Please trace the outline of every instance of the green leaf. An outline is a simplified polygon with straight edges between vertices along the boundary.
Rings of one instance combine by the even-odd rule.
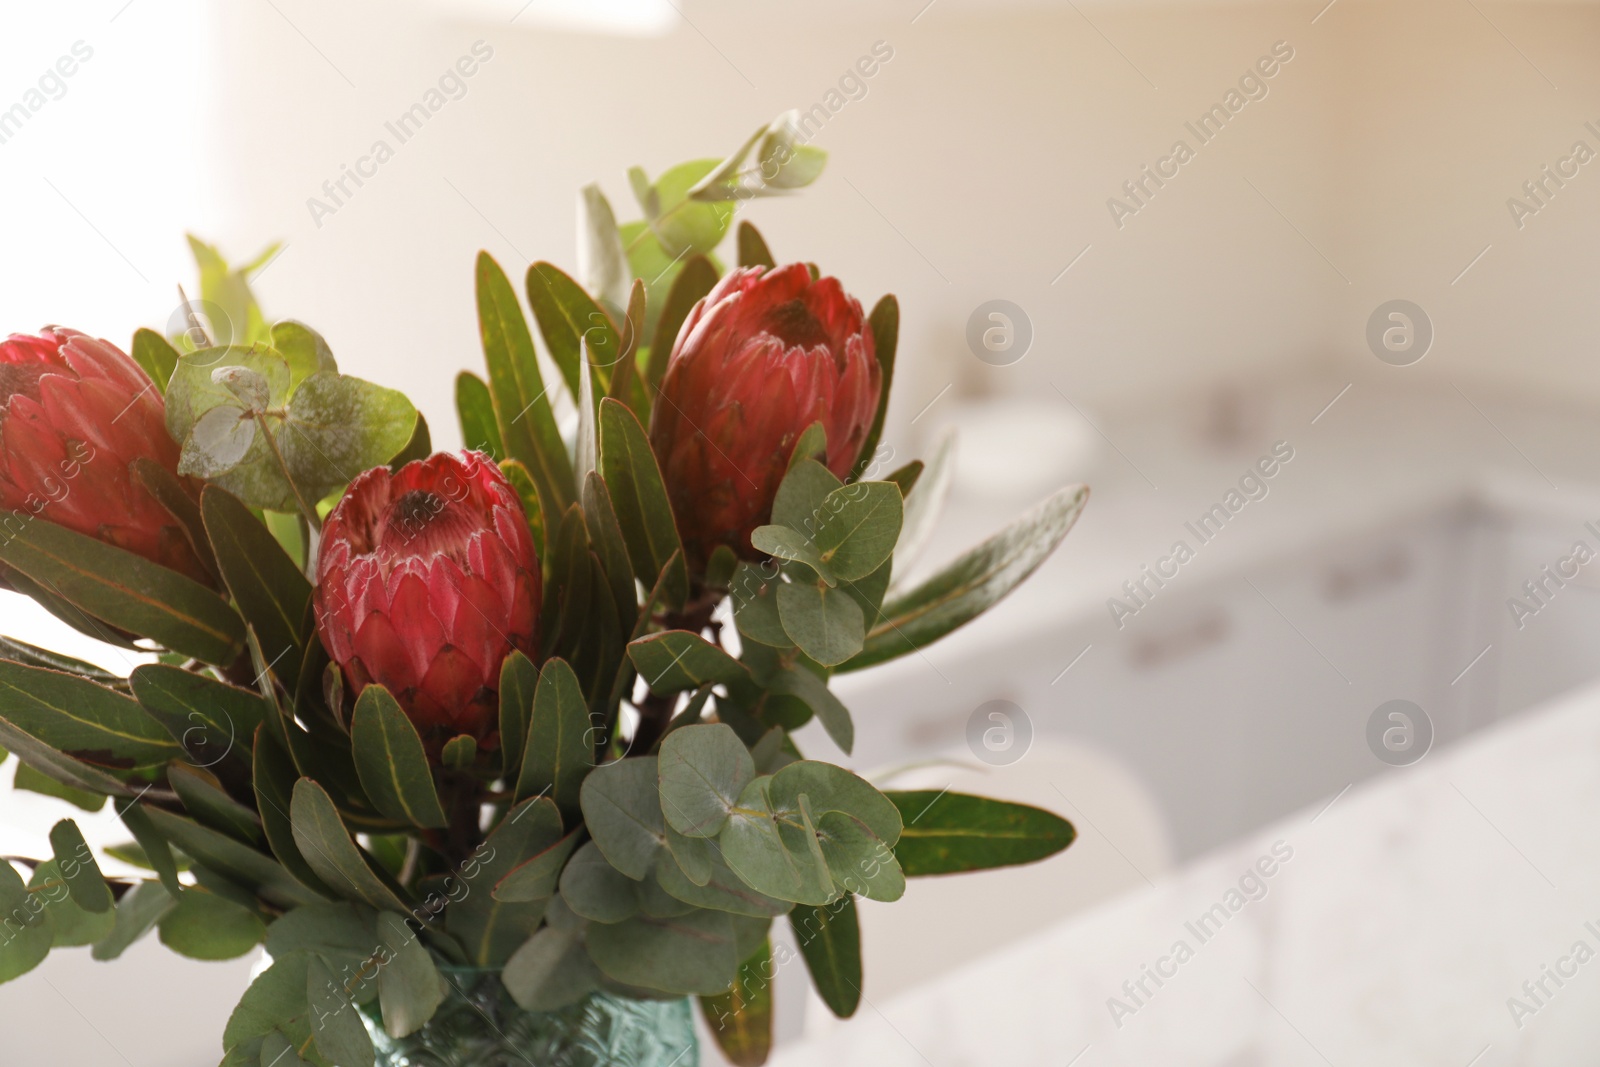
[[[825,500],[844,484],[810,452],[826,445],[820,424],[813,424],[802,435],[797,443],[788,469],[774,498],[772,518],[774,524],[784,526],[808,539],[815,539],[823,519]]]
[[[577,846],[582,832],[581,827],[569,833],[556,842],[515,867],[503,876],[493,889],[494,898],[503,902],[523,903],[547,900],[557,891],[559,877],[564,865]]]
[[[262,831],[259,819],[252,809],[232,799],[209,772],[184,764],[175,762],[168,767],[168,784],[179,797],[188,813],[201,824],[226,835],[253,845],[261,843]]]
[[[226,332],[214,339],[222,343],[232,342],[247,343],[265,339],[268,335],[262,314],[249,285],[248,277],[275,257],[281,246],[274,244],[262,251],[253,262],[233,269],[216,248],[190,234],[186,236],[199,271],[201,297],[222,312],[225,321],[212,327]]]
[[[143,881],[134,886],[117,904],[112,932],[94,945],[91,951],[92,958],[98,961],[108,961],[116,959],[129,947],[149,932],[177,902],[158,881]],[[5,953],[0,947],[0,957]]]
[[[703,908],[723,911],[742,916],[769,918],[784,914],[793,906],[788,901],[768,896],[749,887],[731,868],[716,844],[696,839],[679,838],[703,846],[707,863],[707,878],[703,885],[694,883],[682,869],[681,864],[670,859],[658,862],[656,873],[657,882],[665,892],[682,901]]]
[[[419,412],[416,417],[411,436],[404,447],[390,459],[388,465],[392,471],[398,471],[410,462],[425,460],[433,454],[434,449],[428,424],[424,416]]]
[[[861,607],[846,590],[805,582],[794,582],[779,585],[776,598],[780,619],[787,635],[807,656],[824,666],[831,667],[844,662],[861,651],[865,636],[865,623]]]
[[[0,660],[0,719],[64,753],[104,767],[119,770],[158,765],[182,752],[175,740],[130,697],[77,676]],[[23,758],[23,748],[8,740],[8,744]]]
[[[386,464],[410,442],[418,414],[404,394],[360,379],[325,371],[309,376],[292,395],[284,425],[274,433],[296,485],[309,500],[319,500],[366,470]],[[246,503],[290,511],[295,503],[291,494],[273,500],[265,492],[254,498],[241,492]]]
[[[213,767],[236,751],[247,761],[257,726],[275,712],[258,693],[170,665],[149,663],[135,668],[128,681],[145,712],[164,727],[198,766]]]
[[[553,529],[556,521],[576,499],[577,488],[539,368],[532,337],[512,286],[498,264],[485,252],[478,256],[476,272],[477,300],[482,341],[489,375],[489,390],[506,457],[521,462],[533,477],[541,501],[545,529]]]
[[[461,941],[470,961],[478,966],[499,967],[527,939],[544,915],[546,901],[517,902],[497,899],[494,890],[513,870],[561,842],[562,828],[559,812],[549,797],[521,801],[505,815],[457,874],[463,892],[446,908],[446,928]]]
[[[584,947],[581,935],[577,931],[556,929],[547,926],[534,933],[508,960],[502,973],[502,981],[518,1005],[528,1011],[553,1012],[576,1003],[598,987],[599,973]]]
[[[231,368],[242,368],[259,376],[267,386],[267,407],[280,410],[290,395],[291,371],[282,354],[269,346],[241,344],[208,348],[186,354],[179,359],[166,391],[166,423],[171,438],[185,447],[187,463],[199,462],[217,464],[219,457],[201,455],[186,444],[203,418],[211,412],[227,409],[242,414],[244,410],[234,392],[228,387],[226,371]],[[222,469],[241,464],[253,470],[273,462],[269,443],[252,429],[246,452]],[[225,485],[230,489],[242,476],[238,479],[227,479]],[[178,473],[192,473],[181,462]]]
[[[653,231],[667,254],[674,257],[690,253],[707,254],[714,250],[724,237],[736,209],[730,203],[705,203],[688,199],[689,191],[720,165],[721,159],[702,159],[681,164],[669,169],[659,176],[653,185],[654,197],[659,206],[654,216],[647,213]]]
[[[759,266],[769,268],[775,267],[776,263],[764,239],[755,226],[747,221],[741,221],[737,230],[738,264],[742,267]]]
[[[853,474],[858,478],[874,461],[883,430],[895,371],[900,316],[897,298],[891,294],[881,298],[870,313],[868,324],[874,339],[875,354],[881,371],[881,388],[878,406],[871,428],[863,441]]]
[[[840,1018],[850,1018],[860,1004],[862,973],[859,924],[854,898],[847,894],[833,904],[821,906],[798,905],[790,914],[790,922],[797,942],[818,993],[833,1013]]]
[[[916,560],[934,532],[953,479],[955,465],[956,433],[953,427],[942,434],[925,469],[918,478],[913,489],[905,491],[904,516],[901,533],[894,552],[894,561],[900,571],[906,572]]]
[[[628,654],[653,693],[664,694],[696,688],[704,684],[733,684],[749,680],[748,669],[722,649],[696,634],[681,630],[670,630],[635,640],[628,645]]]
[[[47,956],[52,945],[52,931],[45,917],[45,899],[34,900],[22,879],[9,861],[0,860],[0,915],[5,917],[4,929],[5,939],[0,942],[0,983],[12,980],[32,970]]]
[[[265,658],[290,692],[295,691],[304,650],[303,622],[312,591],[310,583],[272,535],[238,499],[213,485],[202,492],[201,507],[209,540],[214,547],[220,572],[242,615],[255,632]]]
[[[557,365],[571,394],[579,397],[579,374],[583,345],[587,342],[590,362],[597,372],[597,392],[603,394],[610,380],[610,370],[621,357],[621,339],[610,317],[578,283],[551,263],[540,261],[529,267],[526,280],[529,302],[553,362]]]
[[[303,856],[294,835],[291,814],[293,788],[298,778],[298,772],[288,752],[263,728],[256,734],[253,758],[253,785],[264,832],[272,852],[290,876],[317,897],[334,896]]]
[[[547,660],[539,676],[521,774],[517,783],[518,798],[548,793],[561,811],[565,822],[574,826],[579,819],[581,786],[594,764],[594,731],[577,677],[564,659]]]
[[[766,1063],[772,1049],[774,1008],[773,981],[776,971],[772,959],[770,942],[764,942],[755,954],[741,964],[733,987],[726,993],[700,999],[701,1012],[707,1026],[727,1059],[737,1067],[758,1067]],[[749,224],[741,224],[741,260],[743,255],[744,227]]]
[[[508,781],[514,781],[525,747],[539,673],[530,659],[522,651],[514,650],[502,661],[499,683],[499,702],[500,744],[504,765],[503,770]]]
[[[99,912],[86,911],[73,899],[54,859],[38,865],[28,883],[31,900],[42,904],[45,920],[50,931],[52,948],[78,947],[91,945],[109,936],[115,927],[115,914],[111,907]],[[8,937],[15,928],[16,916],[9,916],[11,923],[5,926]]]
[[[624,759],[595,769],[584,781],[581,792],[581,805],[585,823],[595,842],[610,863],[630,878],[641,880],[651,872],[658,851],[664,844],[664,825],[659,794],[657,759],[651,756]]]
[[[680,995],[713,995],[729,988],[739,962],[728,914],[716,911],[694,910],[685,915],[668,918],[638,917],[614,924],[594,924],[587,929],[586,941],[590,957],[608,977],[628,985]]]
[[[129,469],[138,481],[173,519],[177,521],[183,532],[185,540],[195,553],[208,573],[215,576],[219,573],[214,551],[205,531],[199,505],[181,480],[171,471],[147,457],[141,456],[133,460]]]
[[[283,1026],[310,1036],[306,1021],[309,961],[312,957],[309,952],[294,952],[275,957],[268,968],[255,977],[227,1021],[223,1035],[224,1049],[231,1049],[248,1041],[271,1035]]]
[[[272,347],[283,357],[289,368],[289,388],[291,392],[310,376],[323,371],[337,372],[337,364],[328,344],[319,332],[297,320],[284,320],[272,325],[270,332]]]
[[[104,807],[107,796],[103,794],[79,789],[61,783],[21,762],[15,772],[13,782],[14,788],[33,792],[63,800],[85,811],[96,812]]]
[[[444,743],[441,749],[440,758],[441,766],[457,770],[468,770],[473,766],[477,753],[477,741],[471,734],[461,734]]]
[[[159,833],[184,853],[216,872],[248,888],[254,889],[271,902],[283,906],[318,902],[323,898],[297,881],[273,859],[236,839],[186,818],[146,804],[143,809]]]
[[[142,327],[134,334],[131,350],[132,357],[151,379],[159,391],[164,393],[179,359],[179,354],[165,338],[155,331]]]
[[[655,322],[646,377],[652,396],[658,391],[677,337],[692,308],[712,290],[718,279],[717,268],[704,256],[695,255],[683,260],[680,271],[670,284],[666,299]],[[659,276],[655,274],[640,274],[652,288],[658,284]]]
[[[889,845],[895,844],[902,832],[902,818],[896,805],[884,794],[860,777],[841,767],[820,761],[802,760],[787,765],[771,779],[771,797],[775,812],[791,812],[799,810],[801,796],[809,798],[810,811],[819,816],[831,812],[843,812],[863,822],[873,834]]]
[[[782,627],[777,602],[777,593],[781,582],[775,574],[772,578],[763,577],[761,567],[740,560],[730,584],[730,597],[736,625],[742,638],[775,648],[789,648],[794,643]]]
[[[731,727],[721,723],[682,727],[662,740],[658,761],[661,806],[667,824],[684,836],[706,838],[718,835],[743,790],[755,776],[755,766],[748,750]]]
[[[168,783],[182,801],[186,810],[199,822],[213,829],[251,844],[260,844],[262,837],[262,827],[255,811],[230,797],[210,772],[187,764],[173,762],[168,769]]]
[[[681,545],[661,473],[644,430],[632,410],[608,397],[600,402],[599,436],[601,473],[612,495],[612,500],[633,567],[635,578],[651,586]],[[687,589],[671,592],[668,606],[680,605]]]
[[[638,614],[637,594],[629,554],[608,488],[598,472],[590,472],[583,487],[583,513],[590,541],[604,571],[612,596],[616,603],[618,618],[629,625]]]
[[[725,860],[732,871],[750,887],[767,896],[804,903],[823,904],[838,896],[804,804],[794,812],[775,805],[770,791],[772,778],[756,778],[741,794],[736,807],[719,838]]]
[[[1013,524],[915,587],[892,597],[883,607],[883,618],[869,630],[863,652],[841,666],[840,671],[856,670],[902,656],[933,642],[981,614],[1032,574],[1059,544],[1075,522],[1088,497],[1087,487],[1077,486],[1058,491]]]
[[[185,890],[171,909],[158,922],[161,943],[181,955],[195,959],[212,961],[232,959],[244,955],[262,941],[266,927],[255,914],[240,905],[199,888]]]
[[[702,888],[708,885],[712,875],[712,843],[706,839],[685,837],[668,825],[664,828],[667,848],[673,862],[657,861],[657,877],[666,889],[666,880],[662,872],[675,868],[693,887]]]
[[[816,574],[819,579],[830,587],[837,585],[837,579],[823,558],[815,542],[808,536],[788,527],[774,524],[758,527],[752,532],[751,543],[754,548],[775,558],[803,564]]]
[[[595,922],[612,923],[623,921],[639,913],[639,902],[635,889],[636,883],[610,864],[594,842],[590,841],[577,850],[561,873],[559,884],[562,897],[574,913]]]
[[[404,918],[398,914],[386,912],[377,917],[377,932],[390,954],[389,961],[378,974],[379,997],[385,1031],[393,1037],[404,1037],[420,1029],[433,1015],[448,993],[448,986],[437,970],[432,959]]]
[[[113,796],[134,796],[137,792],[134,788],[98,768],[64,754],[47,742],[24,731],[9,722],[0,713],[0,740],[19,760],[21,764],[55,781],[76,789]]]
[[[381,684],[367,684],[356,701],[351,724],[352,751],[363,788],[378,810],[391,818],[419,827],[442,828],[449,824],[437,792],[421,737],[395,698]]]
[[[60,672],[79,675],[97,683],[114,688],[126,686],[126,679],[83,661],[32,645],[14,638],[0,635],[0,659],[13,661],[27,666],[43,668]]]
[[[314,956],[307,964],[307,1001],[316,1050],[324,1058],[343,1067],[372,1067],[375,1057],[372,1041],[353,1003],[326,963]]]
[[[81,610],[120,629],[150,637],[174,651],[217,665],[231,664],[243,648],[244,626],[238,615],[215,593],[189,578],[126,551],[37,518],[18,533],[0,543],[0,560]]]
[[[615,307],[621,308],[627,299],[630,273],[615,215],[609,202],[597,183],[590,183],[579,191],[579,214],[578,273],[586,290]]]
[[[456,404],[464,447],[482,452],[497,462],[506,459],[504,446],[496,419],[489,387],[482,379],[467,371],[461,371],[456,378]]]
[[[892,554],[901,529],[903,509],[899,488],[892,482],[875,481],[855,483],[830,492],[822,504],[822,516],[814,536],[823,558],[835,576],[846,581],[860,580],[875,572]]]
[[[174,898],[182,894],[182,888],[178,879],[179,869],[188,869],[189,865],[186,859],[180,866],[165,838],[160,835],[146,813],[135,801],[119,800],[116,806],[118,816],[134,838],[134,842],[121,848],[115,846],[106,848],[107,854],[128,863],[148,868],[157,874],[162,884]]]
[[[886,793],[904,816],[905,828],[893,849],[906,876],[922,876],[990,869],[1036,862],[1067,848],[1075,838],[1075,829],[1069,821],[1039,808],[975,796],[938,791],[910,791]]]
[[[293,788],[290,811],[293,835],[299,851],[324,884],[342,897],[361,901],[381,910],[409,911],[397,886],[385,879],[352,839],[326,790],[310,778],[301,778]]]
[[[817,823],[820,845],[835,884],[849,893],[884,902],[892,902],[901,898],[905,890],[905,876],[891,848],[861,821],[843,812],[833,811],[820,814]]]

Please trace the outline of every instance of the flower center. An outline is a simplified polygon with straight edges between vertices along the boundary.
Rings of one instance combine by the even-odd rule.
[[[405,493],[393,501],[383,519],[377,542],[380,555],[391,559],[443,555],[462,560],[471,534],[481,525],[453,501],[430,490],[416,489]]]
[[[796,298],[771,309],[764,324],[767,330],[790,347],[797,346],[806,349],[830,345],[831,339],[824,325],[812,312],[802,299]]]

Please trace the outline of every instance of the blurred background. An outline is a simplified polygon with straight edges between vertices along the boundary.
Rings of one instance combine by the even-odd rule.
[[[941,564],[1058,485],[1087,481],[1094,494],[1079,526],[1034,582],[968,632],[842,687],[861,734],[852,765],[902,784],[980,789],[1061,810],[1081,838],[1049,864],[973,879],[914,883],[903,904],[865,908],[866,1002],[855,1021],[836,1025],[793,966],[777,978],[783,1063],[1587,1064],[1597,1036],[1600,867],[1590,826],[1600,791],[1600,588],[1600,320],[1590,312],[1600,250],[1600,3],[1485,0],[806,0],[239,0],[88,0],[0,13],[0,330],[67,324],[125,345],[136,326],[167,327],[194,272],[184,232],[214,241],[237,263],[281,241],[254,281],[268,314],[315,323],[349,372],[410,393],[444,448],[460,444],[449,383],[479,364],[471,259],[484,248],[515,273],[537,258],[575,267],[576,190],[597,180],[624,221],[638,217],[625,172],[731,153],[757,126],[794,107],[830,163],[814,188],[744,208],[781,260],[812,259],[866,303],[894,291],[904,313],[888,441],[902,459],[953,447],[948,510],[920,557]],[[0,1026],[27,1063],[207,1065],[253,961],[203,965],[167,954],[151,940],[107,966],[74,949],[0,991]],[[85,641],[12,594],[0,594],[0,630],[126,671],[123,653]],[[0,790],[0,854],[36,854],[64,801]],[[1222,930],[1202,942],[1188,928],[1266,855],[1277,859]],[[1167,975],[1174,942],[1218,943]],[[80,820],[107,844],[123,839],[109,812]],[[402,138],[393,125],[421,101],[429,118]],[[807,752],[837,757],[819,732]]]

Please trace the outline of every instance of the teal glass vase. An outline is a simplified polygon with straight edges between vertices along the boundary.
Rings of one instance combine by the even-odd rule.
[[[571,1006],[554,1012],[525,1011],[513,1001],[495,971],[458,968],[440,968],[453,989],[431,1020],[416,1032],[398,1039],[383,1031],[376,1001],[363,1015],[377,1052],[377,1067],[699,1067],[698,1047],[689,1000],[639,1000],[598,992]]]

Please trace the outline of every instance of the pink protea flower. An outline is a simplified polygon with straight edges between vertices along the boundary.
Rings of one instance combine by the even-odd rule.
[[[382,684],[394,694],[433,751],[452,735],[471,734],[488,748],[497,744],[498,679],[502,661],[514,649],[533,655],[537,647],[541,582],[539,564],[520,500],[492,460],[480,453],[436,454],[407,464],[396,473],[380,466],[356,478],[325,523],[314,599],[320,634],[330,656],[340,667],[352,697],[372,681]]]
[[[755,267],[731,270],[692,311],[679,332],[652,415],[650,433],[689,562],[701,567],[717,544],[726,544],[743,558],[760,558],[750,542],[751,531],[769,521],[772,503],[799,434],[819,420],[827,433],[826,466],[843,479],[855,464],[875,416],[882,386],[873,337],[860,304],[831,276],[813,281],[805,263],[770,269]]]
[[[203,582],[211,581],[177,521],[147,490],[130,466],[136,459],[147,458],[176,475],[179,451],[167,432],[163,396],[143,370],[116,346],[70,329],[49,326],[38,336],[15,334],[0,343],[0,510],[12,513],[7,526],[36,517],[117,546]]]

